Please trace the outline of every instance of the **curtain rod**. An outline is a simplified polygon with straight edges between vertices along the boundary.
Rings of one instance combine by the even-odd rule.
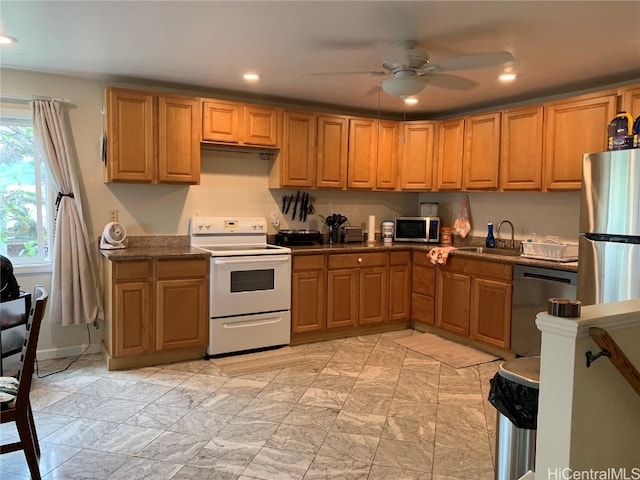
[[[56,97],[44,96],[36,95],[30,96],[26,96],[6,94],[0,94],[0,102],[18,103],[22,103],[24,104],[32,102],[34,100],[51,100],[58,101],[65,104],[72,105],[72,100]]]

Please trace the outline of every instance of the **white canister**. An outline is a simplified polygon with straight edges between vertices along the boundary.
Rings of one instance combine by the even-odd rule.
[[[382,224],[382,237],[383,243],[391,243],[393,240],[394,226],[394,222],[390,220],[385,220]]]

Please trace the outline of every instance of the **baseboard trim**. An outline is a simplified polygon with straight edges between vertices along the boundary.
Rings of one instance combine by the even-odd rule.
[[[56,359],[77,356],[84,353],[88,354],[99,353],[101,352],[101,342],[96,343],[92,343],[87,350],[87,345],[80,345],[42,350],[37,350],[37,357],[38,361]]]

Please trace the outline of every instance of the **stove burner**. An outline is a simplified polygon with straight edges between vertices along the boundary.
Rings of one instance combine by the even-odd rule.
[[[323,238],[321,233],[316,230],[280,230],[275,236],[275,244],[283,246],[293,246],[316,245],[323,245]]]

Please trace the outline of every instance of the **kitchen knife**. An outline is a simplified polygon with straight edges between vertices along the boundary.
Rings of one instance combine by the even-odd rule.
[[[296,216],[297,206],[299,200],[300,192],[298,189],[296,196],[294,204],[294,206],[292,214],[292,220],[295,220]]]
[[[303,192],[301,203],[301,206],[299,218],[300,221],[303,221],[304,209],[305,211],[306,205],[308,194],[304,192]]]
[[[306,198],[304,203],[303,214],[303,222],[306,222],[308,212],[309,200],[309,195],[307,192]]]
[[[285,195],[283,196],[282,197],[282,207],[281,209],[283,214],[286,213],[286,206],[287,196]]]
[[[293,194],[292,194],[288,201],[286,209],[284,213],[286,213],[285,214],[289,212],[293,198]]]

